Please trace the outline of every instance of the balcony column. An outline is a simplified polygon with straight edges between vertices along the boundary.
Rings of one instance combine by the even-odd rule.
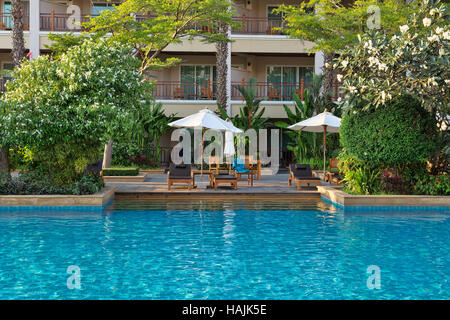
[[[323,74],[324,61],[325,61],[324,53],[321,51],[319,51],[315,53],[314,58],[314,70],[316,75],[320,75]]]
[[[29,5],[30,6],[29,10],[30,14],[29,21],[30,25],[29,30],[29,48],[31,52],[31,58],[33,59],[37,58],[40,54],[40,39],[39,35],[40,29],[40,0],[30,0]]]

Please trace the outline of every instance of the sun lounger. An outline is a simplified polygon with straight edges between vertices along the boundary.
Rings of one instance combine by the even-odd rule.
[[[184,164],[176,165],[172,163],[169,168],[167,175],[168,190],[170,190],[173,183],[180,183],[187,184],[188,186],[188,190],[190,190],[192,186],[193,182],[191,170],[191,165],[189,164]]]
[[[233,175],[223,174],[214,174],[213,177],[213,182],[214,188],[216,191],[219,185],[220,184],[224,184],[224,183],[233,185],[234,187],[234,189],[237,190],[237,184],[238,180],[237,176]]]
[[[308,186],[312,183],[315,183],[317,185],[321,185],[321,181],[320,178],[314,176],[310,166],[305,164],[292,164],[289,166],[290,172],[290,173],[288,181],[288,185],[291,186],[293,181],[298,184],[297,185],[297,189],[301,191],[301,184],[305,182]]]

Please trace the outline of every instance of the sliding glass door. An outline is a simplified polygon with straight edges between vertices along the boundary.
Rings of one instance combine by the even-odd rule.
[[[270,100],[291,100],[294,93],[300,94],[301,83],[302,79],[304,80],[305,88],[312,86],[313,76],[313,67],[281,66],[267,66],[267,95]]]
[[[184,89],[186,99],[209,99],[214,97],[215,88],[214,84],[216,75],[216,67],[209,65],[182,65],[180,68],[180,75],[181,85]]]

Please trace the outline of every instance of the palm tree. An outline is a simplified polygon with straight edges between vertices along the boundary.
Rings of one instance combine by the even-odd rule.
[[[12,41],[13,39],[12,50],[12,54],[15,67],[19,67],[22,61],[25,56],[24,37],[23,32],[23,18],[24,14],[22,2],[21,0],[12,0],[11,3],[12,8],[11,12],[12,14],[13,30]],[[9,173],[9,146],[3,144],[0,148],[0,172]]]
[[[216,54],[217,80],[216,94],[217,104],[225,108],[229,107],[228,106],[227,87],[228,67],[227,63],[228,53],[228,49],[229,43],[226,41],[220,41],[216,43]],[[218,31],[222,36],[227,37],[229,25],[223,22],[219,22],[218,27]]]
[[[12,52],[14,64],[16,67],[20,65],[22,61],[25,56],[25,51],[23,29],[23,20],[24,12],[22,2],[21,0],[11,0],[11,9],[13,25],[13,32],[12,39],[13,41]]]

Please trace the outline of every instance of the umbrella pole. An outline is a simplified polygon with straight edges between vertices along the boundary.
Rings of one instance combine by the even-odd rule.
[[[323,165],[324,171],[323,169],[324,179],[325,179],[326,162],[326,140],[327,126],[325,125],[322,127],[324,128],[323,141],[323,161],[324,161]]]
[[[204,143],[204,136],[205,130],[203,127],[202,132],[202,140],[201,157],[201,182],[203,182],[203,159]]]

